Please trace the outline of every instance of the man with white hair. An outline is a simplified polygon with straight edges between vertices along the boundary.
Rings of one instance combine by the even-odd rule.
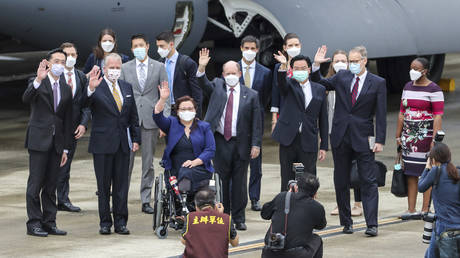
[[[112,223],[117,234],[130,234],[126,227],[128,216],[127,200],[128,196],[128,173],[130,150],[137,151],[140,143],[138,116],[131,84],[119,79],[121,72],[122,60],[118,54],[112,53],[105,57],[104,76],[100,78],[101,70],[95,70],[91,72],[86,97],[86,105],[90,107],[92,115],[92,128],[89,146],[89,152],[93,154],[94,166],[97,181],[98,195],[98,203],[100,222],[100,234],[106,235],[111,233]],[[112,183],[113,221],[110,212],[110,191]]]

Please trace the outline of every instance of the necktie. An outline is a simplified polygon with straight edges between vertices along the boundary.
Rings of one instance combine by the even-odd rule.
[[[73,89],[72,76],[72,72],[69,71],[67,74],[68,76],[68,81],[67,83],[70,87],[72,94],[73,97]]]
[[[121,112],[122,108],[122,104],[120,96],[117,89],[116,88],[116,83],[113,83],[112,86],[112,92],[113,96],[118,108],[119,112]]]
[[[224,125],[224,138],[228,141],[231,139],[232,135],[232,128],[233,104],[233,93],[234,89],[232,88],[230,88],[230,93],[228,98],[227,103],[225,114]]]
[[[139,66],[140,66],[139,71],[139,84],[141,88],[142,92],[144,90],[145,84],[146,75],[144,67],[145,65],[144,63],[140,63]]]
[[[58,92],[57,87],[58,89],[58,83],[56,82],[54,82],[52,87],[53,95],[53,99],[54,111],[56,112],[58,104]]]
[[[359,79],[361,78],[357,77],[356,76],[356,80],[353,86],[353,88],[351,94],[352,105],[353,107],[356,102],[358,94],[359,83]]]
[[[173,88],[173,82],[172,65],[172,60],[168,59],[166,61],[166,70],[168,77],[168,85],[170,89],[170,101],[171,105],[175,103],[174,101]]]
[[[246,66],[245,71],[244,78],[244,82],[245,86],[248,86],[246,87],[251,88],[251,82],[250,71],[249,73],[250,66]]]

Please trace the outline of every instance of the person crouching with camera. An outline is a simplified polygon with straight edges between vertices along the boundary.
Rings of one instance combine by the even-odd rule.
[[[418,184],[419,192],[425,192],[432,186],[432,197],[434,206],[436,213],[435,220],[435,224],[432,235],[430,245],[426,252],[425,257],[429,258],[436,257],[458,257],[458,250],[457,242],[460,238],[460,177],[458,169],[451,163],[451,153],[447,145],[443,143],[437,142],[433,147],[429,153],[425,169],[422,174]]]
[[[324,207],[315,199],[317,191],[320,185],[318,180],[313,174],[305,173],[298,179],[297,184],[289,184],[289,191],[280,193],[271,201],[264,204],[261,213],[261,217],[266,220],[271,220],[271,225],[265,237],[265,246],[262,252],[262,257],[266,258],[279,257],[313,257],[315,258],[322,257],[323,249],[322,238],[318,235],[312,233],[314,229],[323,229],[327,224]]]

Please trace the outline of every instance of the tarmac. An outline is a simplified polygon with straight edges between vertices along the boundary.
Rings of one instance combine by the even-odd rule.
[[[0,188],[0,257],[174,257],[180,255],[185,247],[179,242],[180,232],[169,229],[168,239],[157,239],[152,229],[152,216],[142,213],[139,193],[141,160],[139,154],[136,159],[129,196],[129,216],[128,227],[132,233],[128,236],[113,234],[105,237],[98,234],[99,222],[97,207],[96,183],[91,156],[87,152],[89,133],[80,141],[72,169],[70,183],[71,188],[70,197],[73,203],[83,209],[81,213],[58,212],[57,219],[58,227],[69,232],[67,236],[50,236],[46,238],[39,238],[26,235],[25,223],[27,219],[25,204],[25,192],[28,175],[28,153],[23,147],[25,132],[28,120],[28,110],[18,100],[24,88],[9,85],[7,91],[20,93],[7,96],[0,94],[0,178],[3,187]],[[396,198],[390,192],[391,179],[396,147],[394,137],[400,95],[391,95],[388,100],[387,129],[387,142],[383,152],[376,155],[376,159],[385,163],[388,168],[385,187],[379,188],[379,237],[371,238],[364,236],[365,225],[363,216],[354,217],[355,234],[349,235],[342,234],[338,216],[329,215],[330,211],[336,207],[333,183],[333,165],[330,151],[326,160],[318,163],[318,175],[321,185],[318,195],[318,201],[324,205],[328,223],[326,229],[318,232],[324,239],[324,257],[422,257],[428,245],[422,243],[423,221],[402,221],[396,218],[407,209],[407,198]],[[269,221],[264,221],[258,212],[251,211],[249,204],[246,210],[247,231],[239,231],[240,239],[240,247],[230,248],[230,256],[239,257],[260,257],[263,238],[269,226]],[[277,144],[271,139],[267,123],[263,141],[263,170],[261,203],[269,201],[278,193],[280,186],[278,151]],[[459,165],[460,141],[456,140],[460,135],[460,95],[458,91],[445,94],[446,103],[443,127],[447,134],[445,141],[452,150],[454,163]],[[447,54],[443,78],[453,78],[460,83],[460,54]],[[155,161],[156,176],[161,172],[158,162],[164,148],[161,144],[157,149]],[[421,195],[419,195],[417,209],[421,209]]]

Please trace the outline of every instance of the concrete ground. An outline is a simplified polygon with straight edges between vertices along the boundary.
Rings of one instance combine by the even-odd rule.
[[[25,223],[27,218],[25,207],[25,191],[28,174],[28,155],[23,146],[25,131],[28,120],[28,109],[13,98],[20,98],[20,93],[10,97],[0,94],[0,179],[2,183],[0,190],[0,257],[7,257],[138,257],[166,257],[177,256],[184,250],[179,240],[179,233],[169,229],[168,239],[160,240],[154,235],[152,229],[152,216],[142,213],[139,197],[140,171],[140,157],[137,157],[132,179],[129,197],[129,216],[128,227],[132,233],[128,237],[115,234],[106,237],[98,234],[97,198],[94,193],[96,189],[96,183],[91,156],[87,152],[88,134],[80,141],[75,160],[72,166],[70,198],[74,204],[83,208],[81,213],[57,212],[57,222],[59,227],[68,231],[68,235],[63,237],[51,236],[47,238],[37,238],[26,235]],[[422,257],[427,247],[421,240],[423,225],[421,221],[402,222],[395,218],[407,209],[407,202],[405,198],[395,198],[389,191],[392,173],[388,171],[386,187],[379,188],[380,194],[379,211],[380,225],[378,238],[366,238],[362,228],[363,216],[354,218],[356,232],[352,235],[345,235],[335,232],[340,231],[338,216],[330,216],[329,212],[336,206],[332,177],[332,158],[329,152],[327,159],[319,164],[318,175],[322,184],[317,198],[326,208],[328,227],[321,232],[324,243],[324,257]],[[248,206],[246,212],[248,231],[239,232],[241,246],[230,250],[232,257],[260,257],[262,240],[270,223],[261,219],[259,213],[251,211]],[[278,148],[266,130],[264,137],[262,192],[261,203],[269,201],[278,193],[280,181],[279,177]],[[458,92],[445,93],[446,105],[443,127],[447,134],[445,140],[452,149],[454,163],[459,165],[460,141],[455,140],[460,136],[460,96]],[[377,155],[376,159],[383,161],[391,171],[395,153],[394,135],[400,96],[393,95],[389,97],[388,115],[387,142],[384,152]],[[443,78],[454,78],[460,83],[460,54],[448,54]],[[157,151],[157,157],[161,156],[164,146],[160,145]],[[159,159],[155,159],[157,175],[160,170],[157,166]],[[417,208],[421,208],[421,197],[419,197]],[[13,93],[23,91],[12,89]]]

